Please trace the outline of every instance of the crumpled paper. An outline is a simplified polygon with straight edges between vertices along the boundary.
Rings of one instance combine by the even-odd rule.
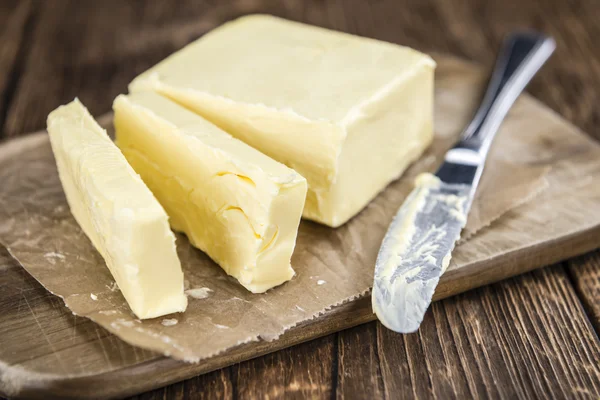
[[[492,225],[494,221],[510,210],[531,200],[548,188],[549,184],[546,176],[551,168],[547,166],[530,165],[524,169],[507,162],[497,159],[493,168],[485,168],[477,193],[475,201],[468,215],[468,219],[458,244],[465,242],[479,231]]]
[[[436,139],[424,156],[407,171],[401,179],[393,183],[351,221],[337,230],[306,221],[301,224],[292,264],[297,274],[291,281],[264,294],[250,294],[200,251],[192,247],[183,235],[177,234],[177,245],[185,276],[189,305],[186,312],[149,320],[140,321],[132,314],[104,262],[72,217],[61,187],[47,135],[43,132],[0,146],[0,241],[31,275],[50,291],[61,298],[74,314],[88,317],[126,342],[182,360],[196,362],[241,344],[258,340],[273,340],[295,325],[314,318],[331,308],[368,293],[372,284],[374,264],[381,241],[393,216],[410,190],[415,176],[421,172],[435,170],[471,115],[478,101],[477,84],[464,77],[455,80],[456,74],[465,73],[460,64],[439,61],[436,83]],[[489,226],[506,212],[532,199],[546,187],[547,168],[522,164],[494,145],[464,234],[466,240]]]

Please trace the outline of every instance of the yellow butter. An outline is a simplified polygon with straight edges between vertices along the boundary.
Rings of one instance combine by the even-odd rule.
[[[48,116],[48,130],[60,177],[72,214],[102,256],[129,305],[138,318],[152,318],[185,310],[187,305],[180,262],[177,256],[174,236],[169,227],[167,214],[148,188],[127,162],[123,155],[80,102],[76,100],[67,105],[59,107]]]
[[[254,15],[240,18],[215,29],[136,78],[130,85],[130,92],[155,91],[184,105],[260,151],[296,170],[308,180],[309,188],[304,217],[335,227],[341,225],[356,214],[390,182],[400,176],[410,163],[417,159],[431,142],[433,135],[433,80],[435,64],[431,58],[414,50],[393,44],[350,35],[263,15]]]
[[[294,272],[290,264],[307,190],[306,180],[297,173],[231,136],[192,112],[153,92],[145,92],[127,96],[121,95],[114,102],[117,143],[132,166],[140,175],[167,211],[173,229],[186,233],[192,244],[205,252],[229,274],[237,278],[242,285],[252,292],[263,292],[292,278]]]

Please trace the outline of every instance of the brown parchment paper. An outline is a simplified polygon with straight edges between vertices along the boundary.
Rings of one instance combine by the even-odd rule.
[[[177,235],[177,245],[190,295],[187,312],[150,320],[138,321],[130,310],[100,256],[70,214],[59,180],[47,136],[42,133],[27,139],[27,145],[14,152],[10,143],[0,148],[0,241],[31,275],[50,291],[61,298],[74,314],[88,317],[128,343],[180,359],[195,362],[247,342],[259,340],[274,340],[286,330],[304,321],[314,318],[330,308],[368,293],[372,283],[374,263],[383,236],[391,219],[412,187],[412,182],[418,173],[435,169],[470,117],[478,101],[479,94],[466,76],[454,79],[465,70],[451,62],[439,63],[436,81],[435,141],[425,155],[409,169],[401,179],[392,184],[351,221],[336,230],[307,221],[302,221],[292,264],[297,274],[293,280],[264,294],[251,294],[229,277],[204,254],[191,246],[183,235]],[[483,228],[493,230],[493,222],[508,211],[532,199],[548,185],[545,176],[549,168],[522,164],[510,151],[503,151],[511,136],[521,133],[504,130],[492,149],[464,235],[467,240]]]

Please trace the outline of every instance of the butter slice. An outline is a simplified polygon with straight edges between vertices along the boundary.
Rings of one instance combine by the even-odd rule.
[[[263,292],[292,278],[294,272],[290,264],[307,190],[306,180],[299,174],[231,136],[192,112],[153,92],[118,96],[114,103],[117,143],[130,163],[153,192],[169,214],[172,228],[186,233],[192,244],[205,252],[230,275],[234,276],[245,287],[254,293]]]
[[[296,170],[308,180],[309,188],[304,217],[335,227],[339,226],[355,215],[389,183],[400,176],[410,163],[417,159],[433,139],[433,83],[435,63],[430,57],[406,47],[319,28],[264,15],[254,15],[240,18],[215,29],[136,78],[130,85],[131,92],[152,90],[170,98],[208,119],[228,132],[269,156]]]
[[[183,312],[188,304],[184,291],[183,275],[175,246],[175,238],[169,227],[167,214],[148,188],[127,162],[123,155],[80,102],[76,99],[67,105],[59,107],[48,116],[48,131],[60,178],[71,211],[80,226],[102,256],[130,307],[138,318],[153,318],[176,312]]]

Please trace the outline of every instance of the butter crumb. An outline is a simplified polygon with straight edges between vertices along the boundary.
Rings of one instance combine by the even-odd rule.
[[[65,256],[62,254],[54,252],[47,252],[49,253],[45,253],[44,256],[50,263],[54,265],[56,261],[56,259],[63,260],[65,259]]]
[[[163,319],[161,323],[164,326],[172,326],[177,324],[178,322],[178,320],[176,319]]]
[[[206,287],[201,287],[203,288],[196,288],[190,289],[185,291],[185,294],[195,299],[203,299],[209,297],[209,296],[212,291],[211,289]]]
[[[118,286],[116,282],[114,281],[109,285],[104,285],[112,292],[118,290]]]

